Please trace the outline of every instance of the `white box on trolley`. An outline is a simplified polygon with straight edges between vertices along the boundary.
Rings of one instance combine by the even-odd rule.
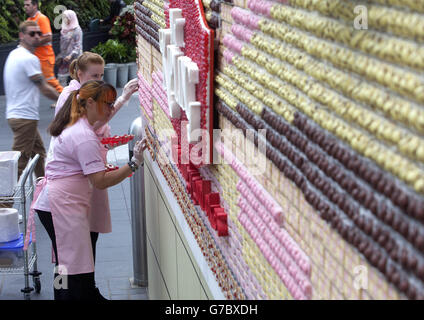
[[[18,180],[18,161],[22,152],[16,151],[5,151],[0,153],[0,196],[12,196],[14,192],[15,187],[17,186]]]

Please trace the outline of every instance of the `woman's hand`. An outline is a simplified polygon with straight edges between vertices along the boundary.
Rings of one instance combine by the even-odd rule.
[[[133,151],[133,156],[131,160],[135,162],[138,165],[136,166],[140,166],[140,164],[144,162],[143,152],[147,147],[145,138],[143,138],[143,139],[136,142]]]
[[[122,181],[132,173],[130,166],[125,165],[120,168],[112,171],[106,172],[106,170],[91,174],[88,175],[88,177],[93,186],[99,189],[105,189],[109,187],[117,184]],[[136,142],[133,152],[133,156],[131,160],[135,162],[137,166],[138,166],[144,162],[143,154],[143,150],[147,147],[145,137],[141,140]]]
[[[73,56],[69,55],[67,56],[63,59],[67,64],[70,60],[71,62],[72,57]]]
[[[138,79],[137,78],[130,80],[124,87],[122,97],[124,98],[125,102],[129,100],[131,97],[133,93],[137,92],[138,88]]]

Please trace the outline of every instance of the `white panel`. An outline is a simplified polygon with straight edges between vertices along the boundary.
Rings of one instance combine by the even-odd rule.
[[[186,56],[183,56],[178,58],[178,69],[179,79],[178,83],[177,88],[176,100],[183,110],[186,111],[187,106],[184,102],[184,93],[186,89],[187,84],[185,79],[187,79],[186,70],[186,63],[188,62],[192,62],[190,58]]]
[[[200,300],[209,300],[209,299],[206,293],[202,287],[201,286],[200,295]]]
[[[157,188],[149,169],[146,166],[144,171],[145,179],[145,197],[146,227],[146,231],[151,240],[154,251],[158,254],[159,252],[159,234],[158,211],[157,202],[158,192]]]
[[[199,82],[199,69],[195,63],[191,61],[186,64],[186,69],[184,75],[185,76],[184,81],[185,85],[184,90],[184,104],[186,108],[190,111],[189,107],[191,102],[195,102],[196,100],[196,86]]]
[[[177,32],[182,32],[183,34],[183,30],[179,29],[179,28],[181,24],[181,21],[179,26],[177,23],[177,19],[182,19],[182,10],[177,8],[170,8],[169,11],[169,20],[171,32],[171,42],[174,46],[175,45],[181,46],[177,44]],[[184,20],[183,18],[184,22],[185,24],[185,18]],[[182,26],[184,27],[184,23]]]
[[[160,49],[162,57],[162,62],[164,78],[164,82],[163,84],[165,89],[167,86],[166,79],[167,79],[166,75],[168,74],[167,65],[167,47],[171,42],[171,30],[169,29],[159,29],[159,37]]]
[[[183,56],[183,52],[176,46],[169,46],[170,48],[171,57],[170,57],[172,64],[172,76],[171,81],[172,81],[170,90],[174,96],[174,98],[177,93],[177,91],[181,85],[179,82],[180,76],[179,77],[178,63],[178,59]]]
[[[148,296],[150,300],[155,300],[160,299],[161,295],[160,282],[160,277],[159,268],[151,246],[149,240],[147,243],[147,256],[148,278]]]
[[[188,135],[188,141],[191,143],[197,142],[201,136],[200,124],[201,112],[201,106],[200,102],[192,102],[190,103],[189,104],[189,121],[187,133]]]
[[[183,18],[178,18],[175,20],[175,24],[174,33],[175,33],[174,40],[175,40],[174,44],[180,47],[185,47],[184,38],[184,28],[186,20]]]
[[[160,231],[160,264],[163,276],[171,299],[177,299],[177,268],[176,245],[175,241],[176,236],[175,227],[169,215],[169,213],[163,201],[161,196],[159,194],[158,200]]]
[[[166,48],[166,73],[163,75],[165,79],[165,83],[168,100],[168,104],[170,99],[170,98],[173,93],[171,89],[172,88],[173,80],[172,81],[173,73],[172,66],[171,51],[174,46],[169,44]]]
[[[199,300],[201,297],[200,292],[201,288],[200,281],[195,271],[195,269],[180,239],[178,235],[176,240],[177,250],[177,258],[178,280],[178,299],[189,300]]]

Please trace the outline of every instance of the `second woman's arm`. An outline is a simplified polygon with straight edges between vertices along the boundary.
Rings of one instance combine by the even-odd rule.
[[[94,173],[87,175],[90,181],[96,188],[101,189],[105,189],[109,187],[117,184],[121,182],[130,175],[132,171],[129,164],[127,164],[117,170],[111,171],[110,172],[102,171]],[[143,139],[136,142],[134,146],[133,153],[133,157],[130,161],[137,167],[144,162],[143,153],[147,146],[146,143],[146,139]]]
[[[88,175],[90,182],[98,189],[105,189],[109,187],[113,186],[123,181],[127,177],[132,173],[131,169],[128,164],[127,164],[116,170],[107,172],[105,171],[98,172]]]

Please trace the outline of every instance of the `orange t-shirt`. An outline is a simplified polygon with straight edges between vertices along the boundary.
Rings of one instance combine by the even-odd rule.
[[[39,59],[40,61],[44,61],[46,60],[53,64],[55,63],[55,57],[51,42],[50,42],[45,45],[40,47],[37,47],[34,53]],[[37,13],[34,17],[26,19],[32,21],[36,21],[39,26],[41,31],[43,35],[50,34],[52,34],[52,31],[49,18],[40,12],[37,12]]]

